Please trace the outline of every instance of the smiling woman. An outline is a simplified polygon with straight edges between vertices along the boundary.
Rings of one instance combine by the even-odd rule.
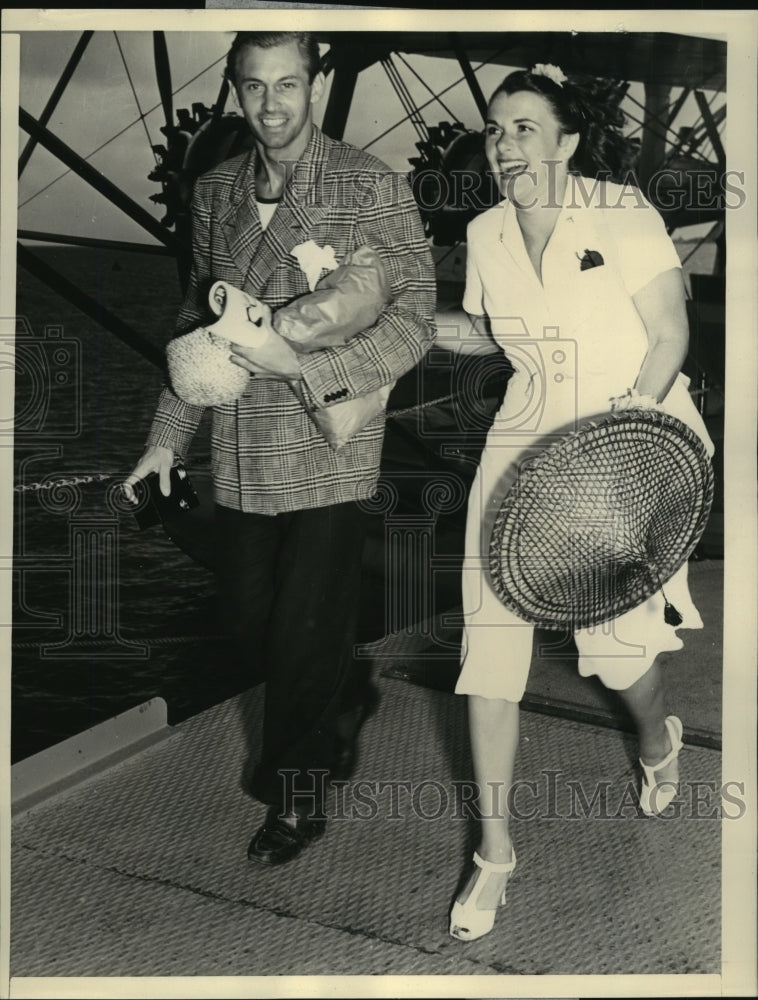
[[[489,163],[501,185],[506,187],[509,199],[515,204],[525,207],[533,201],[527,201],[527,179],[531,182],[533,198],[542,195],[544,205],[549,194],[547,186],[550,175],[549,167],[571,157],[576,148],[579,134],[564,133],[545,102],[535,94],[521,92],[510,96],[505,93],[496,94],[490,105],[485,131],[485,150]]]
[[[561,79],[554,79],[541,64],[540,71],[511,73],[491,97],[485,131],[485,150],[492,172],[506,181],[507,197],[524,207],[558,207],[563,192],[555,186],[561,184],[560,165],[564,161],[570,170],[585,176],[620,181],[625,179],[639,152],[639,144],[624,134],[625,118],[619,106],[620,89],[617,82],[575,77],[573,86],[560,70]]]
[[[618,108],[605,100],[612,87],[539,67],[510,74],[490,98],[484,150],[504,200],[469,223],[465,309],[473,316],[487,316],[495,339],[515,367],[503,404],[490,431],[469,498],[463,594],[464,633],[457,693],[469,695],[470,731],[481,818],[482,843],[474,855],[474,870],[451,910],[450,935],[467,942],[490,932],[516,862],[509,813],[519,737],[519,708],[532,663],[533,621],[521,616],[494,590],[489,571],[490,540],[501,499],[518,489],[531,462],[559,437],[611,410],[652,405],[682,420],[699,436],[704,454],[713,454],[713,445],[679,372],[687,350],[687,320],[679,259],[658,213],[635,188],[630,204],[620,198],[623,188],[609,180],[631,147],[621,132]],[[611,630],[588,628],[571,618],[580,675],[594,675],[621,697],[638,730],[643,778],[638,797],[644,813],[661,813],[676,796],[682,725],[678,717],[665,715],[659,653],[683,647],[675,629],[704,627],[687,588],[687,564],[662,583],[680,611],[672,616],[661,590],[605,623]],[[594,565],[581,538],[598,530],[597,521],[577,514],[567,556],[577,571],[588,561],[600,578],[605,567]],[[587,187],[575,167],[579,165],[596,183]]]

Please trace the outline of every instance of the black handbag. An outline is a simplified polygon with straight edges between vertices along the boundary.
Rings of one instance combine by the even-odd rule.
[[[186,470],[182,464],[178,464],[171,468],[170,477],[171,490],[169,496],[164,496],[160,490],[158,472],[152,472],[133,486],[137,501],[134,513],[140,531],[172,519],[181,514],[199,506],[199,499]]]

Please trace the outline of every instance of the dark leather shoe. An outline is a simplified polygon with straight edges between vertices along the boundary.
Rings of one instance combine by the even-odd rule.
[[[325,833],[326,818],[311,818],[298,814],[294,825],[279,817],[280,807],[273,806],[269,810],[266,821],[253,837],[247,851],[248,859],[262,865],[275,866],[283,864],[295,858],[309,844],[318,839]]]

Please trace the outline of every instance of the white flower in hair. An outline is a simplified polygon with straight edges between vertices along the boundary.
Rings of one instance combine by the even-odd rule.
[[[564,82],[566,82],[568,78],[559,67],[552,64],[536,64],[530,71],[532,75],[541,75],[546,77],[556,84],[562,87]]]
[[[292,254],[297,260],[301,270],[305,273],[310,291],[314,290],[323,270],[332,271],[338,267],[333,247],[329,245],[321,247],[311,239],[293,248]]]

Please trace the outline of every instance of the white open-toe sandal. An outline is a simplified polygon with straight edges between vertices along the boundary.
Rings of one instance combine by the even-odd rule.
[[[657,815],[663,812],[678,793],[678,766],[673,776],[657,780],[655,775],[677,759],[683,744],[682,738],[683,728],[681,721],[676,716],[668,716],[665,721],[671,744],[671,749],[664,759],[653,765],[647,765],[640,759],[643,774],[640,792],[640,806],[645,815]]]
[[[475,852],[473,856],[474,863],[482,870],[465,903],[455,902],[451,911],[449,933],[454,937],[463,941],[470,941],[482,937],[491,931],[494,925],[497,909],[478,909],[477,903],[490,873],[512,873],[517,863],[514,849],[511,862],[497,863],[486,861]],[[504,886],[498,907],[502,907],[506,901],[506,890]]]

